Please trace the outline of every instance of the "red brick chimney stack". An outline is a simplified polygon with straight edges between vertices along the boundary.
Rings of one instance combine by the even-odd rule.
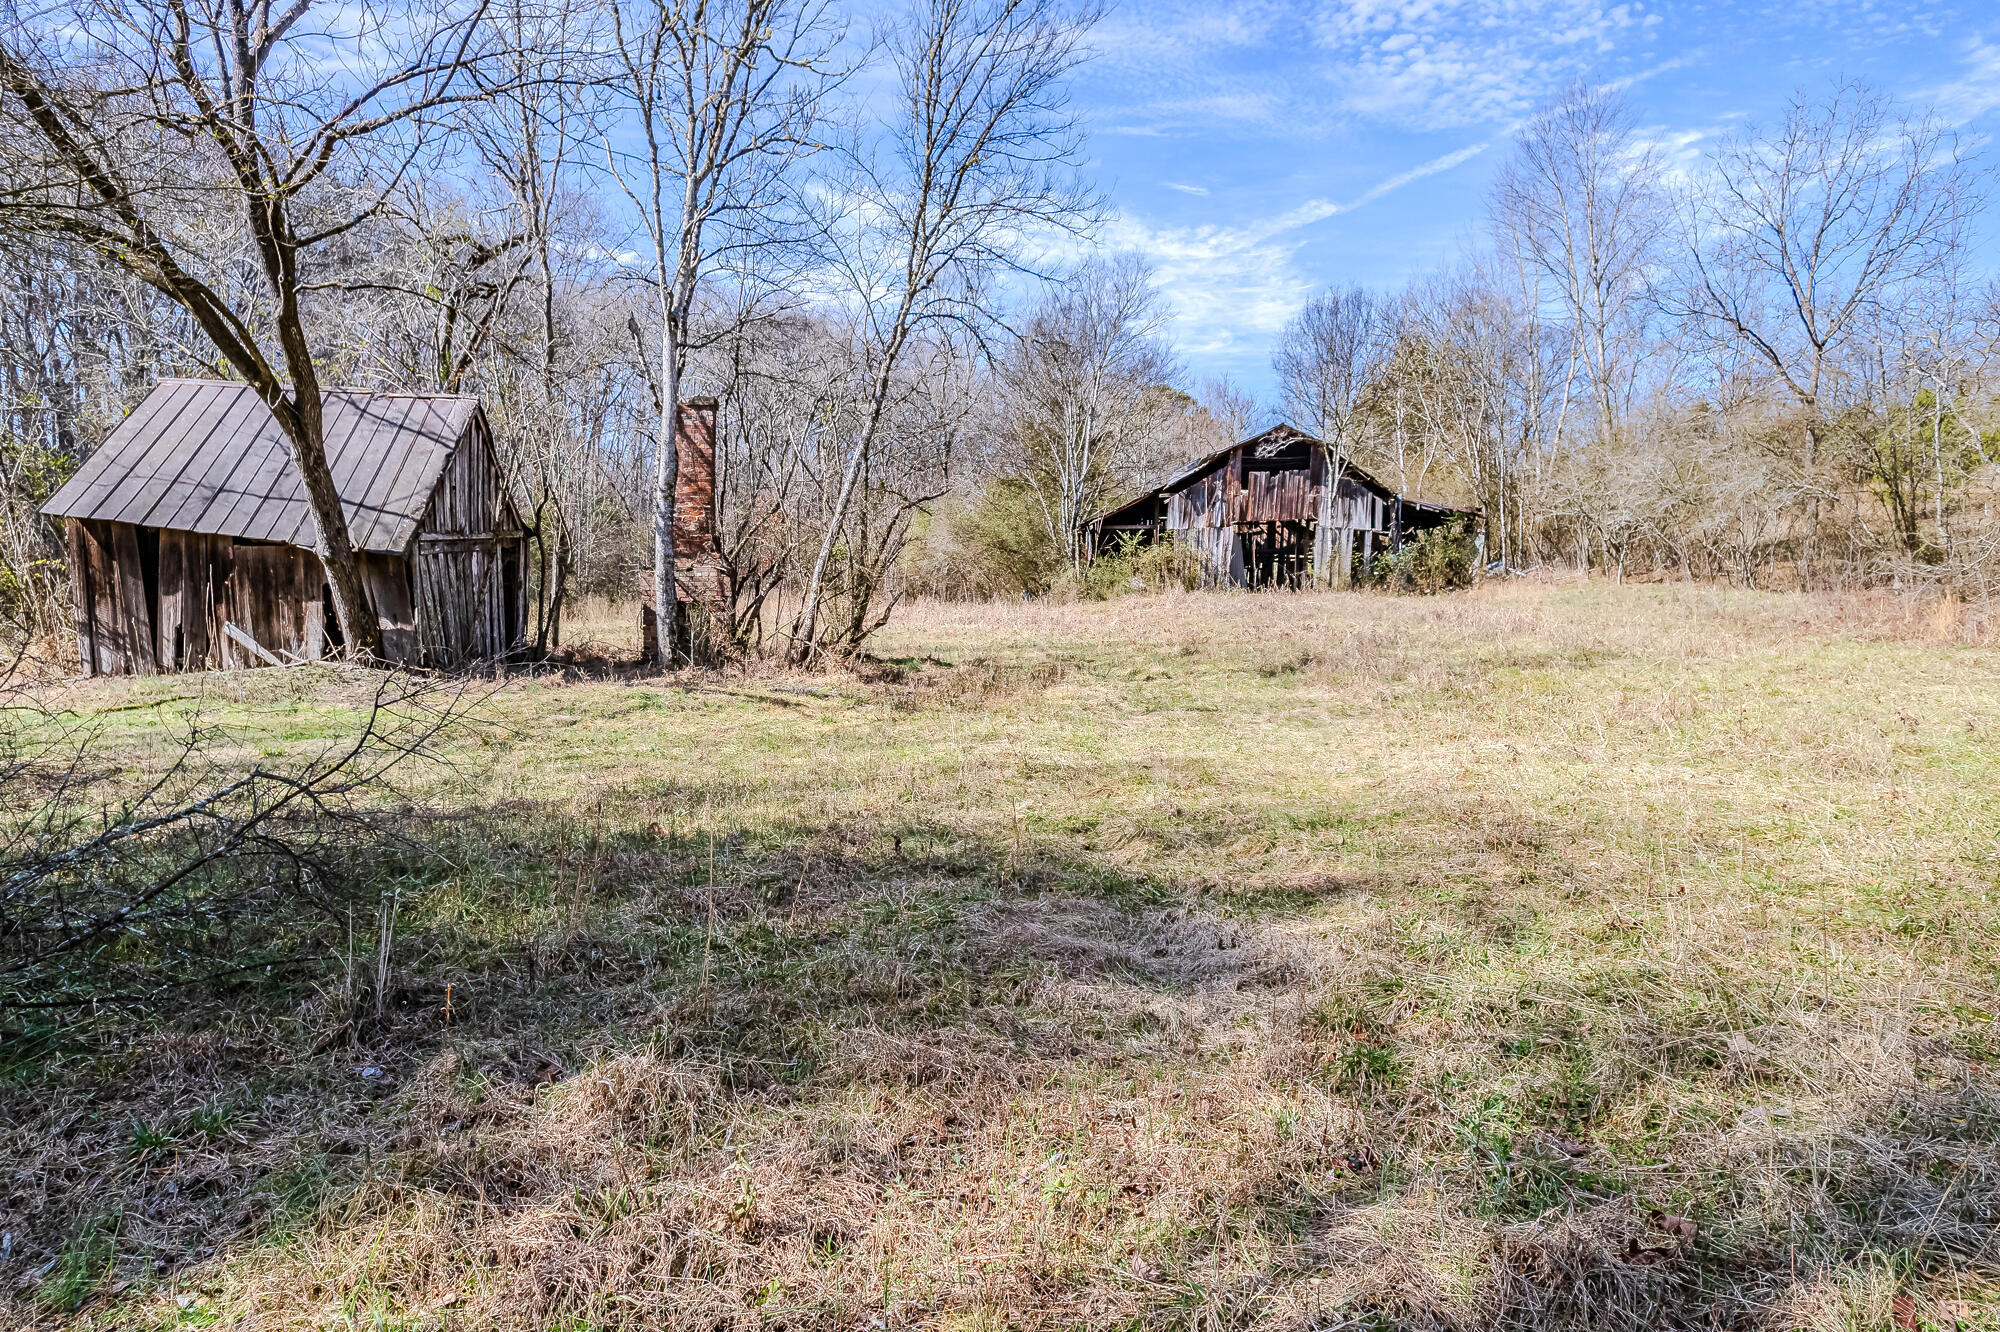
[[[678,454],[678,477],[675,499],[675,555],[682,561],[696,560],[716,551],[714,504],[715,466],[714,451],[718,404],[712,397],[684,400],[678,405],[675,443]]]
[[[698,603],[718,608],[728,602],[726,574],[720,556],[715,513],[715,441],[718,405],[714,398],[696,398],[678,403],[674,443],[678,457],[674,518],[675,598],[684,608]],[[661,648],[653,600],[654,588],[651,570],[640,572],[642,646],[646,661],[660,662]],[[696,652],[689,614],[682,614],[674,654],[683,660]]]

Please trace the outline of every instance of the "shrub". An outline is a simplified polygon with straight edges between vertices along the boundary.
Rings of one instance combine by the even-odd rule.
[[[1169,588],[1191,589],[1199,586],[1199,568],[1192,553],[1172,541],[1144,544],[1135,536],[1122,536],[1115,550],[1096,556],[1085,569],[1077,585],[1078,595],[1086,599],[1100,600],[1136,592],[1155,592]]]
[[[1387,560],[1385,578],[1388,585],[1396,591],[1431,594],[1470,586],[1473,577],[1476,548],[1469,524],[1461,520],[1419,533]]]

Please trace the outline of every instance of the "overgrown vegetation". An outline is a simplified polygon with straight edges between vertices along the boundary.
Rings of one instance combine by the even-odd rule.
[[[226,729],[191,715],[136,786],[98,754],[101,721],[49,705],[34,691],[0,682],[0,927],[0,1010],[52,1014],[119,1006],[176,1005],[185,991],[204,998],[252,974],[323,969],[358,903],[365,919],[394,880],[393,862],[408,843],[385,808],[391,771],[411,760],[431,758],[440,735],[459,718],[463,688],[333,668],[309,676],[306,689],[361,697],[353,729],[294,762],[243,767]]]
[[[1200,585],[1200,566],[1190,551],[1168,540],[1148,545],[1128,536],[1113,550],[1097,556],[1072,582],[1078,594],[1088,599],[1100,600],[1116,596],[1172,590],[1191,590]]]
[[[61,1328],[1070,1326],[1540,1328],[1984,1326],[2000,1313],[2000,1085],[1995,1082],[1995,825],[2000,822],[2000,682],[1977,625],[1884,599],[1517,580],[1442,597],[1199,594],[908,610],[882,634],[883,656],[855,675],[752,673],[667,684],[515,677],[401,787],[426,824],[377,888],[398,891],[384,1004],[343,1008],[342,976],[373,977],[382,927],[362,914],[316,974],[253,974],[226,1003],[106,1008],[92,1018],[10,1008],[0,1089],[0,1296],[13,1323]],[[137,790],[167,766],[189,715],[226,724],[238,768],[293,763],[356,727],[367,697],[276,672],[67,685],[49,704],[94,715],[105,782]]]
[[[1425,594],[1434,594],[1470,586],[1475,574],[1476,544],[1468,523],[1455,522],[1421,532],[1407,542],[1402,550],[1383,558],[1384,580],[1393,588]]]

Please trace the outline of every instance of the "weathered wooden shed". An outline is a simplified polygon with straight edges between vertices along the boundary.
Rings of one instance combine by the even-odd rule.
[[[1217,586],[1300,587],[1312,584],[1347,585],[1358,571],[1370,575],[1377,552],[1396,551],[1414,533],[1476,515],[1476,511],[1426,502],[1397,493],[1351,462],[1329,465],[1334,453],[1322,441],[1283,424],[1190,463],[1158,488],[1101,517],[1093,526],[1094,547],[1101,553],[1133,538],[1147,544],[1170,538],[1195,552],[1206,582]]]
[[[172,378],[160,382],[42,509],[66,520],[82,667],[89,674],[131,674],[250,666],[321,658],[339,644],[308,502],[282,429],[250,385]],[[504,654],[520,641],[526,613],[526,536],[507,492],[483,409],[474,397],[336,391],[326,394],[324,431],[329,462],[389,659],[410,664],[449,666]]]

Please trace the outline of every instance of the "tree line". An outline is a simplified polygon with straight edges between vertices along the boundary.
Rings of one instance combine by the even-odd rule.
[[[1392,294],[1344,287],[1317,295],[1285,331],[1275,362],[1287,411],[1398,488],[1435,492],[1482,508],[1486,553],[1496,569],[1555,564],[1610,573],[1724,579],[1746,585],[1824,587],[1900,581],[1982,598],[2000,591],[2000,361],[2000,292],[1979,265],[1986,173],[1951,128],[1852,83],[1791,98],[1776,126],[1744,129],[1684,159],[1645,135],[1616,91],[1579,84],[1528,119],[1489,192],[1485,231],[1458,260]]]
[[[2000,568],[1993,498],[1995,301],[1973,264],[1983,178],[1950,131],[1853,86],[1795,102],[1778,130],[1729,139],[1696,163],[1667,159],[1613,93],[1579,85],[1531,120],[1492,190],[1486,232],[1460,261],[1393,294],[1339,287],[1312,299],[1285,333],[1274,363],[1283,401],[1262,407],[1224,380],[1193,392],[1164,332],[1170,314],[1144,261],[1095,246],[1105,206],[1088,181],[1069,84],[1098,15],[1094,0],[910,0],[862,22],[830,0],[436,0],[390,5],[230,0],[70,0],[0,19],[0,616],[23,645],[59,638],[68,613],[62,542],[34,509],[161,375],[229,376],[255,385],[282,428],[304,481],[345,642],[375,642],[324,452],[323,396],[330,386],[478,394],[487,404],[534,552],[530,650],[560,649],[565,612],[585,595],[630,599],[647,570],[663,624],[674,615],[672,423],[683,400],[720,400],[716,483],[727,636],[741,649],[802,661],[859,646],[910,592],[963,597],[1040,593],[1086,577],[1091,519],[1184,463],[1282,413],[1403,491],[1479,506],[1487,559],[1499,570],[1556,562],[1760,583],[1917,579],[1990,595]]]

